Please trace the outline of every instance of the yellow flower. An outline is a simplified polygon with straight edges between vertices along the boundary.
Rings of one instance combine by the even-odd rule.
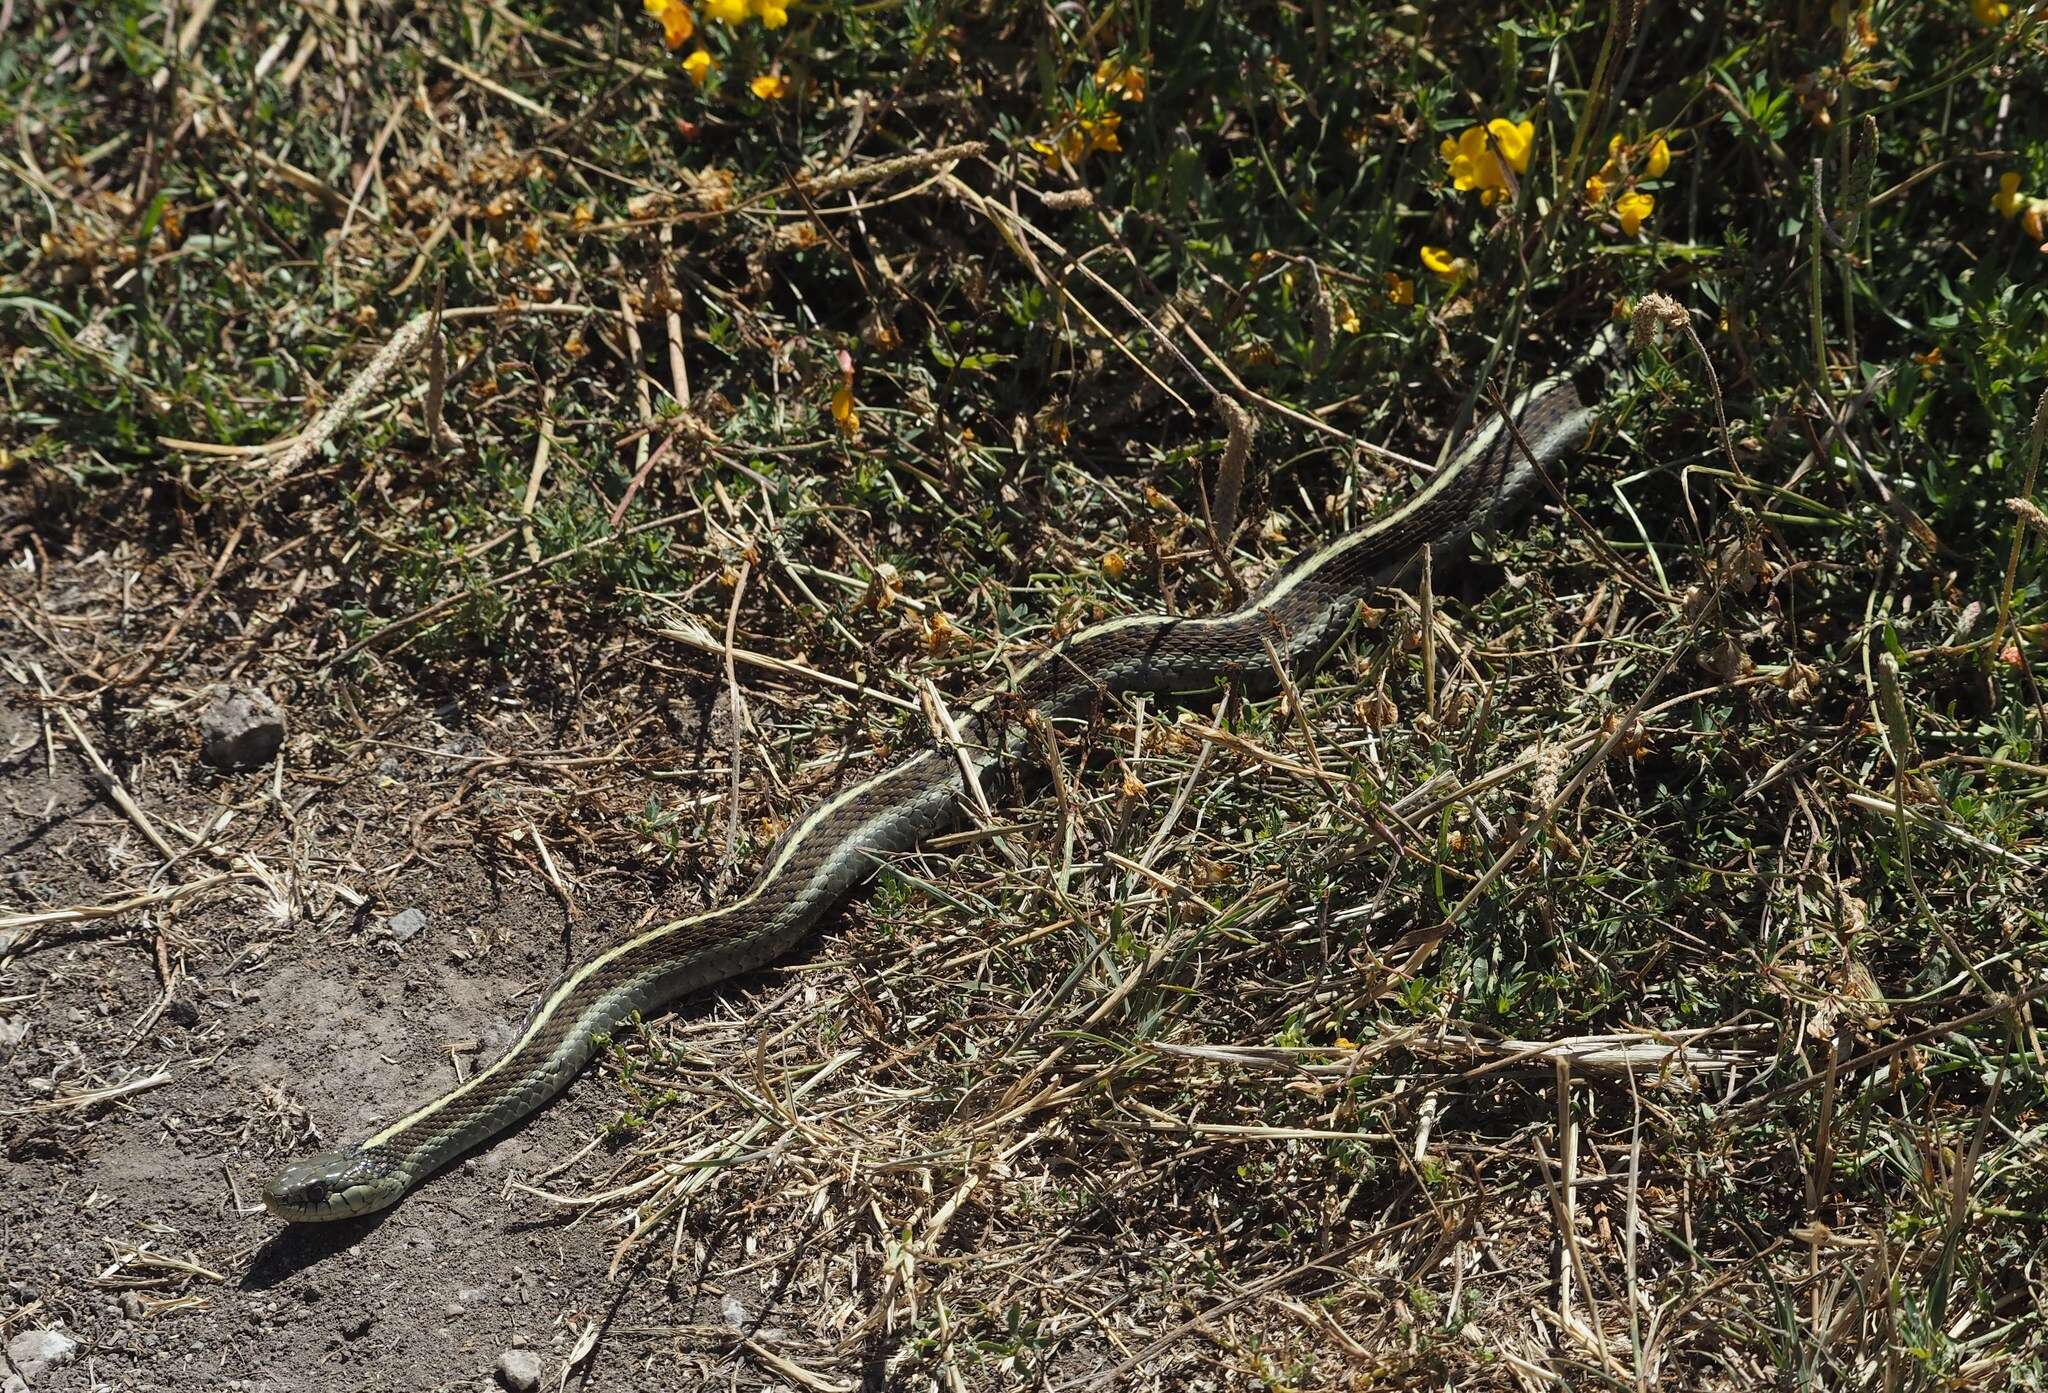
[[[1470,127],[1455,139],[1445,138],[1439,148],[1455,188],[1461,191],[1479,190],[1485,204],[1493,204],[1508,187],[1507,167],[1519,174],[1528,170],[1534,131],[1533,122],[1512,123],[1497,117],[1482,127]]]
[[[2022,230],[2027,237],[2037,243],[2048,243],[2048,199],[2032,199],[2019,219]]]
[[[716,65],[713,57],[706,49],[698,48],[682,60],[682,66],[695,85],[702,86],[706,81],[711,70]]]
[[[1415,285],[1412,280],[1390,271],[1383,274],[1383,282],[1388,302],[1395,306],[1411,306],[1414,302]]]
[[[1121,120],[1119,115],[1113,113],[1097,118],[1083,118],[1078,123],[1079,129],[1087,139],[1087,149],[1118,153],[1121,148],[1117,131]]]
[[[751,0],[752,12],[761,20],[764,27],[769,30],[779,30],[787,25],[789,16],[786,4],[779,0]]]
[[[1976,22],[1985,27],[1995,27],[2003,23],[2011,13],[2011,6],[2001,0],[1972,0],[1971,9]]]
[[[1108,58],[1099,64],[1095,74],[1096,83],[1103,90],[1117,94],[1121,99],[1136,103],[1145,101],[1147,77],[1142,69],[1115,58]]]
[[[788,76],[780,74],[763,74],[751,79],[750,89],[757,98],[770,101],[780,100],[789,92],[791,84]]]
[[[1422,264],[1431,274],[1454,285],[1460,283],[1472,273],[1471,263],[1465,258],[1453,256],[1447,248],[1426,245],[1421,248],[1420,259]]]
[[[707,14],[712,20],[729,26],[741,23],[747,16],[747,0],[704,0],[704,6]]]
[[[694,16],[688,5],[681,0],[643,0],[643,7],[662,22],[666,47],[672,51],[689,39],[694,30]]]
[[[1113,581],[1121,579],[1127,568],[1127,560],[1121,551],[1112,548],[1101,557],[1100,566],[1105,575]]]
[[[861,424],[859,415],[855,407],[851,383],[843,382],[835,390],[831,399],[830,408],[834,420],[842,431],[849,436],[858,436]]]
[[[2020,176],[2013,171],[2000,175],[1999,191],[1991,200],[1992,207],[2004,217],[2009,220],[2016,216],[2025,198],[2019,191]]]
[[[1668,171],[1673,156],[1666,140],[1661,133],[1640,150],[1626,149],[1620,135],[1610,138],[1608,167],[1602,173],[1610,173],[1618,161],[1632,163],[1637,158],[1641,159],[1643,172],[1653,178],[1658,178]]]
[[[1487,130],[1493,137],[1507,161],[1518,175],[1528,172],[1534,132],[1533,122],[1510,123],[1504,119],[1496,118],[1488,123]]]
[[[1653,196],[1637,191],[1632,191],[1615,200],[1614,211],[1624,234],[1634,238],[1639,232],[1643,221],[1655,209]]]
[[[1671,147],[1662,135],[1653,135],[1650,142],[1640,147],[1627,147],[1622,144],[1622,137],[1617,135],[1608,141],[1608,166],[1601,173],[1613,176],[1617,161],[1624,166],[1632,166],[1638,159],[1642,164],[1642,171],[1654,178],[1662,178],[1671,166]]]
[[[1600,175],[1588,177],[1585,187],[1586,198],[1590,203],[1598,204],[1604,201],[1609,191],[1609,186],[1606,179]]]

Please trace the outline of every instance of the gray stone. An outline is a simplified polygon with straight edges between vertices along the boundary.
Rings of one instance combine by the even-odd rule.
[[[246,769],[267,764],[281,748],[286,732],[284,713],[269,696],[253,688],[220,688],[201,718],[202,758],[209,764],[224,770]]]
[[[500,1384],[511,1393],[531,1393],[539,1387],[542,1375],[542,1366],[539,1356],[529,1351],[512,1348],[502,1353],[496,1364],[494,1372]]]
[[[21,1331],[7,1342],[7,1357],[24,1380],[33,1380],[46,1370],[70,1363],[76,1356],[78,1345],[75,1339],[63,1331],[51,1329]]]
[[[387,919],[386,926],[393,939],[400,944],[406,943],[428,927],[429,919],[426,911],[419,907],[410,907],[392,915]]]

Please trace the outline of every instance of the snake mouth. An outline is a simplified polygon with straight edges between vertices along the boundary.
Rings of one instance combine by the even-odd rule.
[[[262,1197],[264,1206],[273,1216],[291,1222],[326,1222],[359,1217],[389,1207],[401,1197],[408,1186],[403,1175],[393,1170],[385,1159],[366,1151],[329,1151],[288,1164],[265,1188]]]

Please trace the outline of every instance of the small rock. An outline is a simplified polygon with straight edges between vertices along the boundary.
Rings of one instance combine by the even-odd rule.
[[[28,1393],[28,1386],[18,1375],[8,1374],[0,1383],[0,1393]]]
[[[749,1316],[745,1306],[736,1298],[728,1293],[721,1297],[721,1315],[728,1326],[736,1330],[744,1330],[749,1322]]]
[[[425,910],[418,907],[410,907],[388,917],[385,925],[395,941],[403,945],[428,927],[429,918]]]
[[[189,1000],[179,997],[172,1000],[164,1010],[164,1018],[175,1026],[188,1029],[197,1025],[200,1018],[196,1005]]]
[[[223,770],[243,769],[265,765],[277,753],[286,735],[283,711],[266,694],[251,688],[222,688],[201,717],[202,757],[207,763]]]
[[[122,1314],[129,1320],[140,1320],[146,1315],[146,1309],[138,1292],[128,1290],[120,1293],[119,1304]]]
[[[77,1341],[65,1332],[52,1329],[22,1331],[7,1342],[7,1357],[24,1380],[32,1380],[46,1370],[70,1363],[77,1354]]]
[[[502,1353],[496,1364],[494,1372],[500,1384],[511,1393],[531,1393],[539,1387],[542,1375],[542,1368],[539,1356],[527,1350],[511,1349]]]

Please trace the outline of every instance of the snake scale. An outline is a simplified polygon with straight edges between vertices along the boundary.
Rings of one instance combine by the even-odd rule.
[[[1595,418],[1567,374],[1536,383],[1509,403],[1514,431],[1497,414],[1466,439],[1443,468],[1405,502],[1290,563],[1239,608],[1210,618],[1136,614],[1088,627],[1049,645],[967,708],[957,748],[924,748],[830,796],[786,830],[746,893],[731,903],[638,932],[573,967],[544,994],[512,1044],[490,1065],[359,1142],[292,1162],[264,1189],[264,1204],[273,1214],[293,1222],[350,1218],[386,1208],[443,1166],[537,1110],[563,1089],[600,1048],[600,1041],[634,1016],[774,960],[790,949],[888,858],[961,823],[967,765],[980,777],[1018,772],[1031,745],[1029,711],[1055,723],[1086,717],[1107,694],[1147,692],[1186,696],[1216,689],[1233,673],[1255,690],[1277,682],[1268,646],[1290,667],[1305,667],[1338,639],[1365,596],[1411,572],[1426,545],[1445,552],[1506,517],[1536,470],[1580,443]]]

